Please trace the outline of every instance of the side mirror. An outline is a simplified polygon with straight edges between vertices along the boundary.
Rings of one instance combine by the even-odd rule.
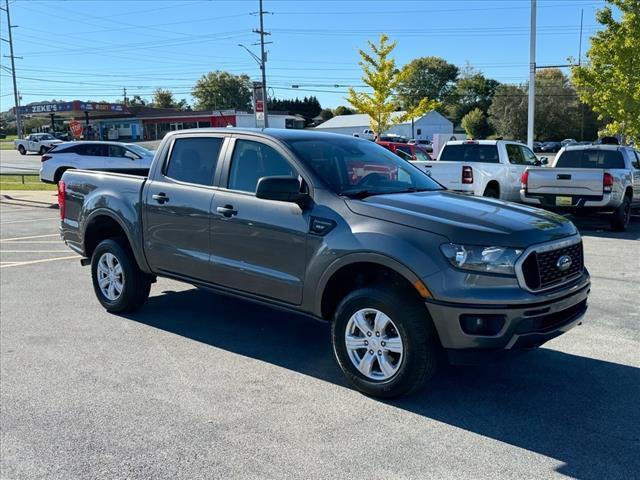
[[[548,165],[549,161],[548,162],[548,157],[541,157],[540,160],[540,164],[543,165]]]
[[[259,179],[256,191],[256,197],[263,199],[296,203],[300,204],[304,202],[308,199],[308,195],[300,192],[300,183],[297,177],[283,176],[272,176],[270,177],[263,177]]]

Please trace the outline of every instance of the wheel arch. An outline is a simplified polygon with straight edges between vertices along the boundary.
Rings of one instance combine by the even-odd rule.
[[[101,209],[93,212],[84,222],[85,226],[83,232],[83,250],[86,256],[91,258],[94,250],[101,241],[110,238],[121,238],[125,240],[139,267],[145,272],[149,271],[147,263],[128,232],[128,230],[121,220],[109,210]]]
[[[315,292],[322,292],[316,299],[314,310],[315,315],[325,320],[330,321],[341,299],[349,292],[357,288],[378,283],[383,280],[392,282],[403,288],[412,291],[418,298],[422,296],[419,292],[418,287],[428,292],[427,288],[422,281],[411,269],[394,259],[380,254],[364,253],[354,253],[337,260],[328,267],[321,277]]]

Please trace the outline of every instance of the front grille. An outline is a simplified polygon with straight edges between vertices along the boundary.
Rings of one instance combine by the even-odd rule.
[[[535,252],[531,252],[527,257],[522,264],[522,269],[523,277],[527,287],[531,290],[538,290],[547,289],[563,283],[572,278],[580,275],[583,270],[583,252],[582,241],[571,245],[552,250]],[[559,259],[565,256],[569,257],[571,261],[569,268],[562,270],[558,265]]]

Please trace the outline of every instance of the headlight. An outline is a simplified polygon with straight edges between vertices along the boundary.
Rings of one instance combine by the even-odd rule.
[[[488,247],[482,246],[473,246],[454,244],[448,243],[440,246],[442,252],[453,266],[461,269],[487,273],[515,275],[514,265],[523,250],[504,247],[500,247],[492,246]]]

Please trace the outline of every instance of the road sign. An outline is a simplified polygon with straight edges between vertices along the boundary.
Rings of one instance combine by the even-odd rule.
[[[73,120],[69,122],[69,127],[73,136],[77,138],[81,136],[83,132],[83,128],[82,123],[76,120]]]
[[[262,100],[256,100],[256,112],[264,112],[264,101]]]

